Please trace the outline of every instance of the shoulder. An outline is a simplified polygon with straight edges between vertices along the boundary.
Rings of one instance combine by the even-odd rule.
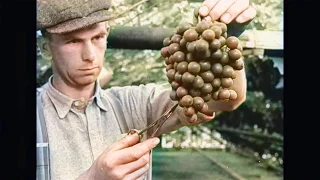
[[[43,90],[43,86],[40,86],[42,87],[38,87],[36,90],[37,95],[36,93],[36,95],[37,97],[41,95],[41,93]]]
[[[37,97],[41,95],[42,93],[42,92],[46,91],[47,87],[48,89],[47,85],[48,87],[47,83],[41,86],[36,88],[36,92],[37,94],[36,95]]]

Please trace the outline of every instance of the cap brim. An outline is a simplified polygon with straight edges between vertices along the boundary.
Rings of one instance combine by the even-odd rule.
[[[75,19],[64,22],[57,25],[53,27],[46,28],[46,32],[47,31],[50,33],[56,33],[58,34],[70,32],[87,27],[96,23],[97,23],[113,19],[113,16],[110,11],[106,10],[102,10],[104,11],[98,11],[91,14],[85,17]]]

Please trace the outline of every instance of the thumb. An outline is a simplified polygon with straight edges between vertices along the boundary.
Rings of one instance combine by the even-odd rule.
[[[118,141],[112,144],[109,148],[110,150],[114,151],[122,149],[133,146],[134,145],[138,143],[139,143],[140,139],[139,135],[137,134],[139,133],[133,133],[135,134],[131,134],[127,135]]]

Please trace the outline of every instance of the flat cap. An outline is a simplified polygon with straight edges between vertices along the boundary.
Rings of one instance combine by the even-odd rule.
[[[73,31],[89,26],[93,24],[112,19],[113,17],[109,9],[111,5],[111,0],[37,0],[37,30],[45,30],[51,33],[65,33]]]

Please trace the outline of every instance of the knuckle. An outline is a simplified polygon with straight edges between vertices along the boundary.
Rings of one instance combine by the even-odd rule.
[[[148,162],[145,166],[145,169],[148,170],[150,166]]]
[[[140,159],[142,163],[143,164],[147,164],[149,161],[149,156],[142,156]]]
[[[215,10],[214,11],[212,10],[211,9],[210,16],[212,20],[217,20],[220,15],[220,13]]]
[[[124,173],[123,175],[122,171],[118,171],[114,170],[113,172],[112,170],[112,177],[117,180],[122,180],[124,177]]]
[[[131,158],[135,160],[138,160],[140,157],[138,153],[134,152],[130,153]]]
[[[109,170],[113,168],[113,164],[112,160],[109,160],[106,158],[101,160],[103,161],[101,162],[103,169]]]
[[[127,137],[125,137],[126,139],[122,141],[119,142],[121,146],[126,147],[128,146],[128,142],[126,141],[127,139]]]
[[[144,141],[146,142],[141,144],[141,149],[143,152],[147,152],[151,150],[153,146],[151,142],[152,141]]]
[[[149,168],[149,163],[146,164],[146,165],[142,167],[142,171],[147,172]]]

